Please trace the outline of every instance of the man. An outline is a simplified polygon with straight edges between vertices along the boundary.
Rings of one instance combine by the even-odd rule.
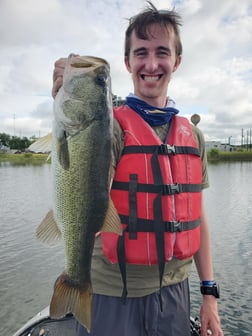
[[[196,127],[190,126],[186,119],[175,116],[178,112],[172,99],[167,96],[168,86],[173,74],[181,63],[182,47],[179,34],[180,17],[173,11],[158,10],[149,2],[149,8],[130,19],[125,39],[125,65],[132,77],[135,92],[127,97],[126,106],[115,108],[114,139],[113,151],[115,175],[111,195],[124,226],[124,235],[120,237],[107,233],[96,238],[92,262],[92,273],[93,295],[91,336],[125,335],[136,336],[149,335],[190,336],[190,306],[188,277],[193,255],[202,285],[203,300],[201,311],[202,335],[207,335],[208,327],[215,336],[222,334],[216,299],[218,295],[213,275],[207,219],[201,201],[201,189],[208,187],[207,163],[203,135]],[[55,63],[53,93],[54,98],[61,86],[65,59],[60,59]],[[77,323],[77,335],[88,335],[84,327]]]

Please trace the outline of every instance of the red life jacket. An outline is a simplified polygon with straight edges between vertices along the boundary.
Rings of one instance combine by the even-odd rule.
[[[135,112],[127,106],[122,106],[114,110],[114,115],[120,124],[125,134],[125,148],[117,167],[111,191],[111,197],[120,216],[124,231],[123,236],[111,233],[102,233],[103,254],[113,263],[123,264],[127,263],[152,265],[157,263],[163,269],[165,263],[173,258],[184,259],[191,257],[198,249],[200,245],[200,228],[202,173],[201,161],[196,140],[193,135],[191,127],[186,118],[174,116],[172,120],[170,132],[166,143],[162,143],[151,127]]]

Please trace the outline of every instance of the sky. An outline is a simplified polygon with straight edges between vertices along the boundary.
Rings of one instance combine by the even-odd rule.
[[[128,19],[146,7],[147,2],[143,0],[47,0],[40,1],[30,0],[0,0],[0,132],[22,137],[43,136],[50,132],[53,115],[53,100],[51,96],[52,76],[55,61],[61,57],[66,57],[71,53],[96,56],[104,58],[110,63],[113,93],[123,98],[133,91],[131,76],[126,70],[123,59],[124,50],[124,33],[128,24]],[[189,117],[196,112],[201,118],[199,125],[203,132],[207,141],[214,140],[239,144],[243,133],[245,140],[252,127],[252,0],[152,0],[153,4],[159,9],[175,9],[182,17],[181,37],[183,46],[182,63],[173,76],[168,89],[168,95],[175,100],[181,115]]]

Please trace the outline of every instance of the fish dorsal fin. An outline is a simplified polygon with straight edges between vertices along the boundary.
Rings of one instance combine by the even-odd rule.
[[[103,226],[101,229],[101,232],[111,232],[116,233],[120,235],[122,235],[122,227],[120,218],[113,202],[110,197],[109,199],[109,204],[107,212],[105,218]]]
[[[61,232],[55,220],[54,215],[52,210],[50,210],[42,221],[38,227],[36,231],[36,236],[39,240],[43,242],[52,244],[53,243],[57,243],[61,238]]]
[[[31,152],[40,153],[38,152],[46,153],[50,153],[52,149],[52,133],[50,133],[45,136],[40,138],[30,145],[28,148]]]

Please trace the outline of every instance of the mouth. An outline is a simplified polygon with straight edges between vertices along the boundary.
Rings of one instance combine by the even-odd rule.
[[[149,82],[156,82],[160,80],[162,76],[162,74],[158,75],[146,75],[142,74],[141,77],[144,81]]]

